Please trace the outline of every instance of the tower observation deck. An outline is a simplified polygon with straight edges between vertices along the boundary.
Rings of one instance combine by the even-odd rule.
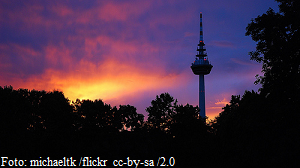
[[[202,17],[202,13],[200,13],[200,38],[199,43],[197,49],[197,54],[194,63],[192,63],[191,68],[193,72],[195,75],[199,75],[199,100],[200,116],[203,118],[205,118],[206,114],[205,113],[205,96],[204,75],[205,75],[209,74],[213,66],[212,66],[208,60],[205,45],[203,40],[203,36]]]

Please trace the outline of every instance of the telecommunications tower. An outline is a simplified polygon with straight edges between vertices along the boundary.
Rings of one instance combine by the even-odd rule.
[[[203,35],[202,18],[202,14],[200,11],[200,38],[199,43],[197,49],[197,54],[194,63],[192,63],[191,69],[195,75],[199,75],[199,101],[200,115],[203,119],[204,118],[206,117],[205,108],[205,91],[204,75],[205,75],[209,74],[213,66],[210,63],[207,58],[207,55],[204,42],[203,39]]]

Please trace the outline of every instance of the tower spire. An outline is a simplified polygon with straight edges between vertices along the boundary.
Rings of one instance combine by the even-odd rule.
[[[202,12],[200,12],[200,41],[198,42],[203,42],[203,33],[202,20]]]
[[[207,53],[205,52],[206,50],[204,46],[205,46],[203,39],[203,33],[202,18],[202,12],[200,12],[200,37],[198,46],[197,50],[198,52],[196,56],[197,57],[200,59],[201,59],[207,56]]]
[[[199,43],[197,49],[197,53],[196,58],[194,62],[191,67],[192,70],[195,75],[199,75],[199,100],[200,116],[203,118],[205,118],[206,114],[205,113],[205,91],[204,75],[205,75],[209,74],[213,66],[210,63],[207,58],[207,55],[206,50],[204,46],[205,46],[203,39],[203,33],[202,18],[202,14],[200,11],[200,38]]]

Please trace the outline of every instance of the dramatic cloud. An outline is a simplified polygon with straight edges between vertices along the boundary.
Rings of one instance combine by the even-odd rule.
[[[236,6],[237,1],[224,2],[220,1],[209,2],[203,1],[79,1],[23,1],[14,0],[10,1],[0,1],[0,86],[11,85],[15,88],[25,88],[51,91],[55,89],[63,91],[70,100],[81,99],[101,99],[113,105],[130,104],[138,108],[138,112],[146,114],[144,110],[157,95],[163,92],[168,92],[181,103],[198,104],[198,77],[192,74],[189,66],[194,59],[199,38],[199,12],[203,11],[204,21],[204,34],[210,59],[214,66],[212,73],[206,76],[206,83],[207,115],[211,118],[221,111],[223,106],[229,101],[232,94],[242,94],[245,89],[257,89],[257,85],[253,87],[254,77],[260,71],[260,65],[249,62],[248,52],[254,50],[254,44],[251,39],[244,37],[245,29],[251,18],[263,13],[269,6],[257,0],[249,2],[245,5]],[[255,9],[246,8],[246,6],[255,6]],[[231,25],[240,25],[235,27]]]

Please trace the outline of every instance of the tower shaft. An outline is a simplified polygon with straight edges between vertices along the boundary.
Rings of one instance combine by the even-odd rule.
[[[199,77],[199,104],[200,112],[199,112],[201,117],[204,118],[205,118],[206,114],[205,105],[205,89],[204,74],[200,74]]]

